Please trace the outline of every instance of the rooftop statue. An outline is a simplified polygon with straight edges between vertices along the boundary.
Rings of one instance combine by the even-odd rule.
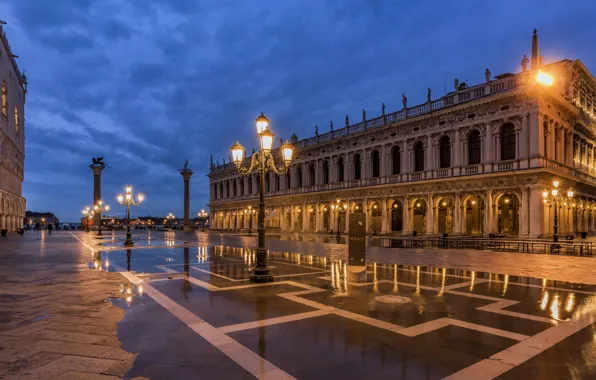
[[[385,115],[385,105],[386,104],[382,103],[382,115]]]
[[[406,98],[405,93],[402,93],[402,98],[403,108],[407,108],[407,96]]]
[[[489,83],[490,82],[491,74],[490,70],[487,68],[485,72],[485,79],[486,83]]]
[[[429,102],[430,104],[431,100],[431,95],[432,91],[431,88],[428,88],[427,91],[427,102]]]
[[[348,127],[349,125],[349,117],[350,116],[346,115],[345,120],[345,126]]]

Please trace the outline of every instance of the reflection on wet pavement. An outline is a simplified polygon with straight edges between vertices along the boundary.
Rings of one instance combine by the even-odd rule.
[[[583,357],[583,362],[574,366],[574,378],[594,377],[595,345],[593,319],[596,315],[596,287],[541,279],[447,268],[427,267],[371,262],[367,264],[365,281],[349,282],[346,261],[323,257],[286,252],[269,252],[269,260],[276,282],[269,284],[249,284],[248,278],[255,259],[254,249],[218,245],[148,245],[118,250],[108,242],[109,250],[95,252],[90,266],[96,270],[125,271],[135,285],[121,290],[127,294],[125,325],[147,324],[146,316],[135,311],[158,303],[192,330],[251,374],[258,377],[269,371],[300,378],[441,378],[451,375],[474,378],[481,372],[489,377],[516,378],[559,378],[574,361],[570,355],[560,354],[568,349]],[[142,374],[147,361],[142,343],[151,328],[133,335],[124,331],[120,335],[126,344],[140,348],[142,361],[136,363],[130,375]],[[238,348],[228,353],[226,343]],[[539,369],[554,367],[552,373]],[[161,323],[156,319],[154,329]],[[200,350],[188,347],[189,352]]]

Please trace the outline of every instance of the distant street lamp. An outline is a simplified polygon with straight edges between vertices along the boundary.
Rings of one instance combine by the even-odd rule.
[[[566,196],[559,192],[559,181],[553,181],[553,189],[549,190],[545,189],[543,193],[543,200],[544,204],[548,204],[553,203],[554,211],[553,236],[553,242],[558,242],[558,208],[557,203],[566,202],[571,200],[574,196],[574,192],[571,188],[566,192]]]
[[[175,219],[175,215],[171,213],[169,213],[166,217],[167,222],[168,220],[168,224],[170,227],[171,228],[173,220]]]
[[[341,200],[337,199],[335,204],[331,205],[332,211],[336,213],[337,226],[337,230],[336,234],[338,239],[340,236],[340,219],[339,217],[341,212],[343,212],[347,209],[347,205],[343,204],[341,204]]]
[[[125,246],[133,246],[134,244],[131,237],[130,222],[130,210],[131,206],[139,206],[143,203],[144,199],[144,195],[141,193],[137,195],[137,201],[134,200],[132,192],[132,186],[128,185],[125,188],[125,195],[119,194],[117,199],[121,206],[127,207],[127,232],[126,239],[124,243]]]
[[[99,221],[97,237],[103,237],[101,225],[102,227],[102,219],[103,213],[109,211],[110,207],[109,205],[104,205],[102,200],[98,200],[96,204],[93,207],[95,214],[99,214]]]
[[[199,213],[198,211],[198,216],[201,220],[202,224],[202,228],[206,227],[205,226],[208,215],[208,213],[203,209],[201,209]]]
[[[254,171],[258,171],[260,176],[259,199],[258,226],[258,246],[256,250],[256,265],[253,269],[250,279],[251,282],[269,282],[273,281],[273,277],[267,265],[267,251],[265,247],[265,207],[264,196],[265,174],[271,170],[278,174],[286,174],[293,155],[293,146],[287,142],[281,145],[280,149],[283,166],[278,168],[275,164],[275,159],[271,153],[274,135],[269,128],[269,121],[262,112],[256,120],[257,134],[260,141],[260,150],[252,155],[250,166],[246,168],[242,166],[245,156],[245,151],[243,146],[237,141],[231,148],[233,160],[237,168],[238,172],[242,175],[247,175]]]

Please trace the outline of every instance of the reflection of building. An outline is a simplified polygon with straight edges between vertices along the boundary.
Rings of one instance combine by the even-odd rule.
[[[25,200],[22,195],[22,184],[24,177],[24,154],[25,150],[24,127],[24,109],[27,81],[25,75],[20,73],[15,60],[15,56],[12,52],[2,25],[0,25],[0,71],[1,93],[0,132],[0,230],[5,229],[12,232],[23,226],[23,219],[25,215]]]
[[[538,53],[538,41],[535,35],[531,68],[527,69],[525,59],[521,73],[494,76],[487,71],[485,83],[469,87],[456,81],[453,91],[438,99],[417,106],[409,107],[404,96],[404,109],[369,120],[363,114],[363,121],[320,135],[299,141],[293,136],[297,156],[287,177],[270,173],[265,182],[268,227],[291,231],[328,231],[337,226],[336,213],[329,210],[337,198],[349,209],[339,214],[341,230],[345,230],[350,213],[366,212],[368,232],[481,234],[495,233],[534,237],[552,233],[552,209],[542,201],[541,193],[555,178],[576,190],[577,202],[561,205],[559,227],[562,233],[596,230],[593,211],[596,194],[596,80],[579,60],[565,60],[543,65]],[[257,176],[240,177],[233,164],[211,166],[210,177],[211,224],[213,228],[247,228],[249,216],[244,210],[257,202]]]

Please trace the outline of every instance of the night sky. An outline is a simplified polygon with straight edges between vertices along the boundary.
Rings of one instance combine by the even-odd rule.
[[[5,29],[21,69],[25,69],[30,84],[25,111],[26,154],[24,191],[28,210],[54,212],[63,221],[77,221],[83,207],[92,203],[91,157],[103,156],[108,167],[103,172],[103,198],[119,216],[124,214],[114,199],[127,183],[146,194],[147,202],[132,215],[164,215],[170,212],[183,216],[183,181],[178,172],[187,158],[195,173],[191,181],[191,216],[208,204],[208,174],[210,152],[216,160],[228,159],[230,145],[238,139],[249,151],[257,142],[253,120],[263,111],[270,118],[272,131],[286,140],[295,131],[300,139],[314,135],[315,124],[323,134],[332,119],[337,129],[343,126],[346,113],[353,120],[360,120],[363,107],[370,119],[379,115],[383,101],[390,113],[402,107],[401,93],[406,92],[409,107],[426,101],[427,86],[432,88],[434,100],[452,89],[455,76],[471,85],[483,82],[487,66],[494,75],[520,71],[520,60],[525,53],[530,57],[532,29],[537,27],[545,63],[565,58],[582,60],[595,74],[596,1],[432,1],[428,2],[384,0],[349,1],[299,0],[246,1],[163,0],[0,0],[0,18],[8,23]]]

